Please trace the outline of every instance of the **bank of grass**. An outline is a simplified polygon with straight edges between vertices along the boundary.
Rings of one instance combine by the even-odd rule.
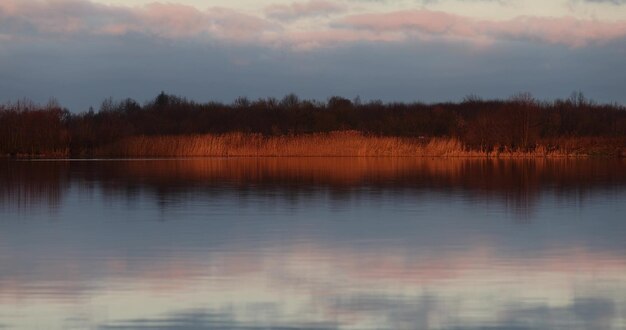
[[[264,136],[260,134],[229,133],[225,134],[155,136],[139,136],[127,138],[93,150],[93,157],[207,157],[211,156],[232,157],[253,156],[276,157],[311,156],[338,157],[371,157],[375,156],[408,157],[555,157],[626,156],[626,145],[623,141],[587,138],[578,138],[547,140],[531,150],[512,150],[508,148],[497,147],[486,150],[472,150],[464,146],[462,142],[454,138],[419,138],[368,136],[352,131],[339,131],[338,132],[307,134],[284,136]]]

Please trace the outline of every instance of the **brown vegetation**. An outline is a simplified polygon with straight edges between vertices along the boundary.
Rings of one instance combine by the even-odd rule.
[[[64,122],[64,118],[68,113],[60,108],[54,101],[45,106],[39,106],[29,101],[21,101],[14,104],[6,106],[0,106],[0,155],[7,154],[15,156],[26,155],[44,155],[52,157],[61,157],[69,154],[69,134]]]
[[[466,152],[459,141],[452,139],[433,139],[428,142],[415,138],[365,136],[358,132],[350,131],[340,132],[321,133],[285,136],[264,136],[260,134],[227,133],[222,135],[144,136],[128,138],[108,146],[96,149],[94,153],[96,156],[117,157],[182,157],[189,156],[193,157],[216,156],[441,156],[470,155],[472,152]]]
[[[624,140],[593,139],[575,138],[546,141],[546,145],[541,145],[531,150],[512,150],[505,147],[488,150],[471,150],[456,138],[423,138],[367,136],[355,131],[321,133],[285,136],[265,136],[258,134],[229,133],[220,135],[209,134],[204,135],[148,136],[131,137],[106,146],[94,149],[93,155],[97,157],[197,157],[220,156],[224,157],[241,156],[369,156],[418,157],[574,157],[594,155],[604,155],[623,156],[626,150],[615,146],[624,145]]]
[[[273,156],[493,156],[501,157],[590,156],[598,155],[624,156],[626,152],[626,108],[619,105],[597,104],[576,93],[570,99],[540,102],[523,93],[508,100],[483,101],[473,96],[460,103],[425,104],[421,103],[384,103],[377,101],[365,103],[332,96],[326,103],[300,99],[294,95],[288,95],[283,100],[263,99],[252,101],[242,98],[229,105],[213,102],[202,104],[162,93],[157,98],[143,105],[129,99],[119,102],[106,100],[98,111],[73,114],[53,102],[43,107],[28,102],[0,105],[0,155],[60,157],[67,156],[94,157]]]

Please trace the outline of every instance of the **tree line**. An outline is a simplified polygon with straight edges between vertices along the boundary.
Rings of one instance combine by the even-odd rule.
[[[0,105],[0,155],[89,155],[90,150],[133,136],[220,134],[232,132],[253,133],[267,136],[304,134],[337,131],[357,131],[367,135],[409,137],[425,139],[436,137],[449,137],[458,139],[468,148],[475,150],[492,150],[496,148],[525,151],[532,150],[540,144],[572,138],[603,138],[622,145],[626,137],[626,107],[616,104],[600,104],[587,99],[580,93],[574,93],[570,98],[551,101],[539,101],[526,94],[519,94],[507,100],[484,100],[472,95],[457,103],[406,103],[352,100],[340,97],[331,97],[325,102],[301,99],[292,93],[281,99],[265,98],[254,100],[239,98],[229,104],[214,102],[201,103],[161,92],[157,97],[143,104],[131,99],[116,101],[109,99],[104,101],[98,111],[91,110],[80,113],[72,113],[53,101],[41,106],[27,100]]]

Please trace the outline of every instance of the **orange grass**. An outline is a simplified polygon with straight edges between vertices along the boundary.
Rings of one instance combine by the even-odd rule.
[[[425,139],[397,137],[366,136],[358,132],[350,131],[335,132],[288,136],[265,136],[258,134],[230,133],[219,135],[212,134],[202,135],[156,136],[143,136],[131,137],[109,145],[95,149],[92,156],[101,157],[174,157],[241,156],[362,156],[423,157],[558,157],[585,156],[593,154],[590,143],[581,148],[576,141],[569,141],[566,147],[550,146],[539,146],[531,151],[509,150],[505,148],[496,148],[486,151],[469,150],[459,140],[452,138],[439,138]],[[612,150],[604,152],[608,155],[619,156],[624,154],[624,150]]]

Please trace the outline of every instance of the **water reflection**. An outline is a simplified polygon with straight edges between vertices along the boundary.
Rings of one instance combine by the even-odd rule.
[[[458,191],[471,192],[477,200],[492,200],[501,202],[514,212],[528,213],[541,198],[541,194],[547,192],[566,199],[584,201],[589,193],[611,190],[626,184],[626,161],[617,159],[588,160],[560,159],[529,160],[384,158],[215,158],[188,160],[129,160],[97,162],[60,161],[56,162],[0,162],[0,203],[5,208],[31,209],[39,206],[58,207],[71,181],[90,194],[96,188],[113,197],[123,196],[132,202],[140,192],[152,192],[161,203],[175,202],[191,191],[195,193],[220,194],[227,189],[236,190],[241,194],[263,192],[287,199],[304,199],[322,189],[327,189],[332,199],[342,200],[359,193],[400,193],[407,190],[453,194]]]
[[[626,220],[626,173],[623,160],[542,160],[538,161],[312,158],[227,159],[91,162],[0,162],[0,324],[7,328],[198,329],[486,329],[626,329]]]

